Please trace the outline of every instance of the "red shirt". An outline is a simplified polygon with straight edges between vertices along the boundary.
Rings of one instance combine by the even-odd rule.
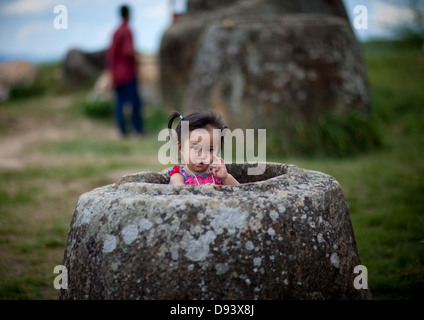
[[[132,34],[127,22],[123,22],[121,26],[116,30],[113,36],[113,40],[107,54],[107,67],[111,70],[114,87],[115,86],[127,83],[134,79],[137,73],[137,64],[135,58],[135,52],[133,44]]]

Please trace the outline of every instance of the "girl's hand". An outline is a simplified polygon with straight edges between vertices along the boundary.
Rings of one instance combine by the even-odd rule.
[[[222,158],[219,158],[215,155],[212,156],[216,159],[217,159],[218,163],[217,164],[213,164],[209,165],[214,169],[211,170],[211,174],[216,177],[222,180],[224,180],[227,178],[228,174],[226,167]]]

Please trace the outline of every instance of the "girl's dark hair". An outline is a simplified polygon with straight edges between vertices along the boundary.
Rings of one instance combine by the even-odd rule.
[[[217,129],[223,130],[227,128],[223,119],[222,120],[222,115],[217,115],[212,109],[207,111],[199,111],[191,113],[183,117],[178,111],[173,111],[169,118],[168,125],[168,129],[172,129],[172,125],[175,119],[181,120],[180,121],[175,130],[176,130],[178,140],[181,144],[181,121],[188,121],[189,125],[189,131],[197,129],[204,128],[209,125],[210,126]],[[221,137],[221,141],[224,139]]]

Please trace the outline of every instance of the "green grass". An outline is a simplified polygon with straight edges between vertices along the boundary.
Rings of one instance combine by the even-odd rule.
[[[283,117],[282,126],[286,128],[292,128],[287,131],[284,137],[269,135],[270,140],[267,147],[270,152],[275,151],[283,155],[306,155],[316,157],[329,156],[341,158],[361,153],[367,152],[380,146],[381,139],[376,117],[372,114],[368,114],[355,110],[350,110],[342,113],[326,111],[321,114],[316,123],[307,123],[303,120],[299,119],[295,121],[289,116]]]
[[[416,299],[424,297],[424,199],[424,152],[422,147],[424,143],[424,116],[422,110],[424,106],[424,57],[419,48],[399,43],[372,43],[364,46],[372,98],[372,106],[382,133],[382,145],[373,151],[342,159],[321,158],[317,159],[287,158],[285,162],[294,163],[302,167],[325,172],[335,177],[341,184],[349,204],[361,263],[368,267],[368,281],[375,299]]]
[[[84,112],[85,91],[68,91],[60,87],[56,92],[51,89],[30,97],[19,96],[9,101],[0,103],[0,134],[8,139],[1,140],[13,144],[18,135],[30,140],[19,149],[14,166],[0,169],[0,299],[56,299],[58,291],[53,288],[54,266],[61,264],[67,233],[78,198],[83,193],[97,187],[115,182],[123,174],[146,170],[159,170],[165,167],[158,162],[157,151],[162,143],[157,141],[156,132],[166,126],[166,114],[158,107],[146,106],[145,112],[147,125],[152,134],[146,138],[118,139],[114,132],[113,115],[101,117],[94,111],[94,117]],[[340,182],[349,204],[361,263],[367,267],[369,285],[375,299],[423,299],[424,285],[424,162],[423,108],[424,104],[424,56],[417,47],[395,43],[373,43],[364,45],[375,125],[378,129],[380,141],[377,148],[371,143],[365,152],[351,153],[349,157],[329,157],[324,154],[313,158],[289,156],[283,157],[269,153],[266,160],[297,164],[301,167],[328,173]],[[54,131],[46,136],[40,135],[31,140],[32,131],[36,136],[43,127],[57,127],[72,134],[64,134]],[[55,78],[46,71],[57,72],[57,65],[42,67],[45,84]]]
[[[325,172],[336,178],[341,184],[349,204],[361,263],[367,267],[369,284],[375,299],[402,299],[422,297],[424,284],[424,227],[423,202],[424,183],[422,179],[424,168],[417,148],[410,148],[408,144],[422,145],[424,141],[423,137],[415,139],[396,138],[384,149],[374,153],[341,160],[323,160],[317,161],[305,159],[288,159],[287,162],[294,163],[302,167]]]

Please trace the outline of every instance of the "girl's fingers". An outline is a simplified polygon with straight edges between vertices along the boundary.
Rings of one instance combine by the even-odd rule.
[[[214,154],[213,156],[216,160],[217,158],[218,164],[223,164],[224,162],[222,158],[216,157],[218,156]]]

